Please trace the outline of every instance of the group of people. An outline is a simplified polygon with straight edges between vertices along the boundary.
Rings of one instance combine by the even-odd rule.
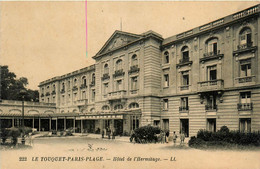
[[[108,136],[108,139],[111,139],[112,136],[112,139],[115,139],[115,132],[112,128],[112,131],[108,126],[106,129],[105,127],[102,131],[102,138],[105,138],[103,137]]]
[[[160,135],[156,137],[158,137],[158,141],[159,141],[163,144],[164,143],[168,143],[169,133],[170,135],[169,130],[164,131],[162,130],[161,129],[160,134]]]
[[[184,143],[185,138],[185,134],[182,132],[180,132],[180,142],[181,140],[180,145],[183,145]],[[175,132],[174,130],[173,135],[173,145],[175,146],[176,145],[176,141],[178,137]]]

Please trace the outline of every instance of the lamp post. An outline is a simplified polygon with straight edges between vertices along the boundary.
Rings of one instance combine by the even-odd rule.
[[[26,90],[22,89],[20,92],[20,93],[22,96],[22,139],[21,143],[24,145],[25,144],[24,131],[24,97],[26,93]]]

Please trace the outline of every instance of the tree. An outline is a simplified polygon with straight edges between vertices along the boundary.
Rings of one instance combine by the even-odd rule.
[[[28,84],[28,80],[26,77],[22,77],[18,79],[16,77],[15,73],[9,71],[8,66],[4,65],[6,66],[0,66],[0,70],[1,74],[0,78],[1,84],[0,88],[1,94],[1,99],[8,100],[22,100],[22,96],[20,93],[20,92],[23,88],[26,92],[24,99],[26,101],[38,101],[39,94],[40,93],[36,90],[27,89],[26,87]]]

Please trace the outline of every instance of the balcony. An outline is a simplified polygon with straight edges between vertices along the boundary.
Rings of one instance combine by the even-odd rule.
[[[131,66],[129,71],[127,72],[130,74],[134,73],[138,73],[140,71],[140,67],[139,69],[138,65],[134,65],[132,66]]]
[[[88,87],[87,86],[86,84],[81,84],[80,89],[84,89]]]
[[[74,105],[75,104],[78,106],[83,106],[88,104],[88,99],[84,99],[80,100],[74,101]]]
[[[61,89],[60,93],[62,94],[65,93],[65,89]]]
[[[255,82],[255,76],[248,76],[244,77],[240,77],[236,78],[238,84],[239,83],[244,83]]]
[[[205,110],[208,111],[217,111],[217,105],[205,105]]]
[[[237,50],[233,52],[234,56],[236,54],[237,55],[241,53],[252,51],[252,52],[256,51],[254,50],[257,49],[257,46],[253,46],[253,42],[246,42],[248,43],[238,45],[237,48]]]
[[[179,109],[179,111],[186,112],[189,110],[189,106],[180,106]]]
[[[253,110],[253,103],[238,103],[237,105],[237,109],[240,111],[249,111]]]
[[[220,50],[217,50],[217,52],[208,52],[203,54],[203,58],[200,58],[200,62],[203,62],[216,59],[223,59],[221,58],[225,55],[224,54],[220,54]]]
[[[181,59],[179,60],[179,64],[175,65],[178,67],[187,65],[191,65],[193,62],[188,59],[190,58],[184,58],[186,59]]]
[[[95,81],[91,81],[93,82],[90,82],[90,87],[96,86],[95,85]]]
[[[54,95],[56,94],[56,91],[54,89],[51,94]]]
[[[119,69],[121,70],[116,70],[114,74],[113,75],[114,79],[115,77],[124,76],[125,72],[124,73],[123,69]]]
[[[119,90],[121,91],[117,91],[108,93],[107,98],[109,100],[113,100],[124,99],[126,95],[126,91],[124,90]]]
[[[73,86],[72,91],[77,91],[78,89],[78,87],[77,86]]]
[[[198,82],[198,91],[201,92],[205,92],[215,90],[223,90],[224,86],[224,81],[222,79],[218,79],[216,80],[212,80],[208,81]]]
[[[110,78],[109,74],[107,73],[103,74],[103,76],[101,78],[102,81],[107,80],[111,79]]]
[[[180,86],[180,88],[181,91],[188,90],[189,90],[189,86],[191,85],[184,85]]]

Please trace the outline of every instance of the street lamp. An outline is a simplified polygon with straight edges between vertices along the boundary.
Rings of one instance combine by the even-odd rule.
[[[25,144],[24,131],[24,97],[26,93],[26,90],[22,89],[20,92],[20,93],[22,97],[22,139],[21,143],[24,145]]]

